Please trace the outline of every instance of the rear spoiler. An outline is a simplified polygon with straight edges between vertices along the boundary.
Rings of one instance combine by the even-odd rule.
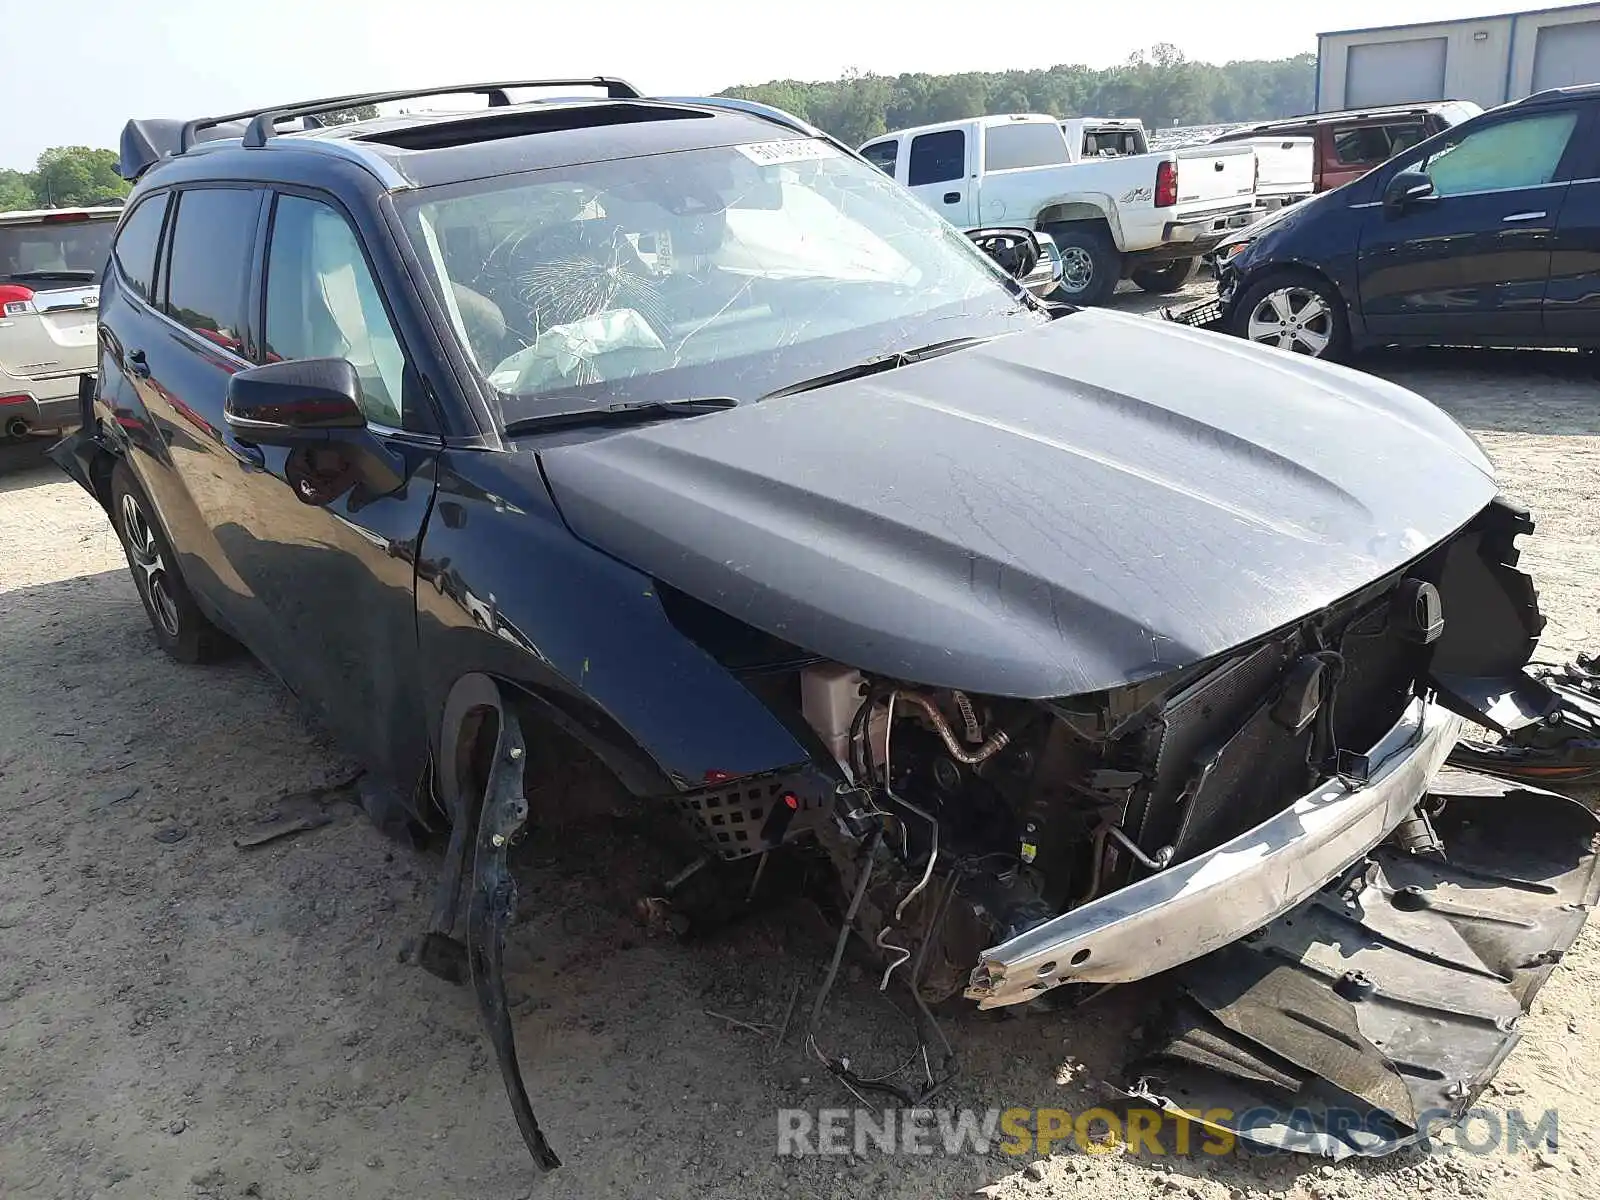
[[[123,179],[133,183],[152,166],[163,159],[180,153],[186,121],[173,119],[128,120],[121,134],[116,172]],[[242,137],[246,124],[242,122],[210,127],[196,134],[195,140],[200,141]]]

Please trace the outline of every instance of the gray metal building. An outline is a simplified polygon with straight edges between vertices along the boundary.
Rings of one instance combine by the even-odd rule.
[[[1318,111],[1441,99],[1472,100],[1486,108],[1548,88],[1600,81],[1600,2],[1450,21],[1332,32],[1319,35],[1316,96]]]

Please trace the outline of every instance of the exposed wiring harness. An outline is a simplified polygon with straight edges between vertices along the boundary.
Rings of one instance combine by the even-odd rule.
[[[924,1106],[957,1076],[958,1057],[920,993],[919,986],[933,932],[943,920],[961,874],[960,866],[950,872],[925,928],[907,982],[917,1012],[913,1021],[918,1046],[902,1064],[879,1076],[863,1076],[851,1069],[848,1057],[832,1058],[820,1048],[815,1035],[826,1003],[834,987],[853,924],[871,880],[876,850],[882,838],[881,830],[872,831],[862,849],[860,873],[825,975],[812,1006],[806,1033],[806,1049],[864,1105],[877,1110],[863,1093],[870,1092],[888,1096],[908,1107]],[[903,1074],[920,1060],[923,1078],[914,1087],[892,1082],[895,1077]],[[937,1072],[929,1058],[930,1034],[942,1052]]]
[[[892,788],[892,732],[897,702],[912,695],[895,689],[888,691],[881,791],[889,805],[878,804],[874,795],[879,778],[869,734],[872,710],[882,697],[882,688],[871,687],[851,722],[849,751],[852,769],[874,815],[894,821],[900,834],[902,857],[909,853],[909,833],[905,819],[889,809],[902,809],[926,821],[931,831],[927,859],[918,881],[902,897],[874,940],[878,948],[895,955],[880,979],[879,992],[885,992],[897,969],[911,962],[906,982],[915,1007],[916,1050],[901,1064],[881,1076],[864,1076],[851,1069],[848,1057],[831,1057],[820,1048],[816,1035],[826,1003],[836,983],[840,965],[874,873],[877,852],[886,834],[886,825],[878,824],[867,834],[858,857],[859,871],[827,971],[813,1002],[806,1035],[806,1049],[858,1099],[872,1108],[864,1093],[873,1092],[888,1096],[909,1107],[926,1103],[956,1076],[956,1055],[919,992],[929,948],[944,919],[959,880],[968,863],[954,865],[923,925],[915,954],[907,947],[888,940],[914,903],[929,887],[940,859],[940,824],[935,816],[898,796]],[[913,1086],[894,1082],[921,1060],[921,1080]],[[935,1042],[942,1053],[937,1072],[929,1056],[929,1046]],[[947,723],[943,730],[954,740]]]

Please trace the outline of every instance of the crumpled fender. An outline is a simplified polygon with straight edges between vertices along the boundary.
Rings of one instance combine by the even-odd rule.
[[[418,953],[419,965],[452,983],[472,982],[484,1028],[495,1054],[516,1122],[536,1166],[544,1173],[562,1165],[538,1124],[520,1068],[503,975],[505,933],[519,903],[517,885],[507,863],[512,845],[519,839],[529,813],[524,788],[526,745],[518,716],[493,680],[478,675],[460,695],[461,717],[468,707],[481,709],[496,722],[497,736],[483,790],[453,788],[452,829],[429,930]],[[464,945],[453,937],[459,909],[462,875],[470,861]]]
[[[517,1124],[536,1165],[542,1172],[556,1169],[562,1164],[538,1125],[520,1071],[503,978],[504,934],[518,902],[517,885],[507,866],[510,847],[523,828],[529,812],[522,783],[527,751],[514,710],[502,705],[500,731],[477,832],[468,918],[468,962],[484,1028],[494,1049]]]

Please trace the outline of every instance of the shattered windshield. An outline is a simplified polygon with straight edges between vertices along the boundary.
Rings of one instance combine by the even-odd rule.
[[[789,140],[584,164],[427,190],[401,203],[406,227],[460,338],[484,378],[500,393],[506,421],[596,403],[722,395],[748,399],[870,356],[946,338],[994,334],[1044,321],[1015,286],[964,237],[871,167],[818,140]]]

